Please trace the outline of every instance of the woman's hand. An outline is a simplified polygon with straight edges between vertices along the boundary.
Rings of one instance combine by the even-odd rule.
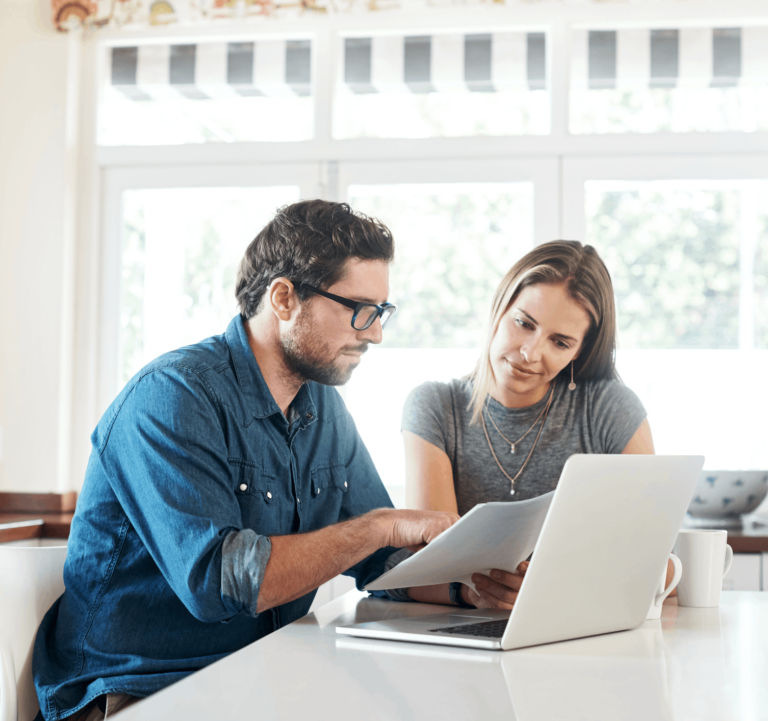
[[[477,592],[465,585],[462,588],[462,596],[465,601],[479,608],[512,609],[515,602],[525,574],[529,565],[529,561],[522,561],[514,574],[497,569],[492,569],[490,577],[480,574],[473,574],[472,581],[475,585]]]

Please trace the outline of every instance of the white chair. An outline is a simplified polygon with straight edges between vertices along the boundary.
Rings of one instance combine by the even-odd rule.
[[[0,544],[0,721],[32,721],[39,709],[32,678],[32,656],[35,637],[40,622],[53,603],[64,591],[63,570],[67,549],[64,539],[33,539]]]

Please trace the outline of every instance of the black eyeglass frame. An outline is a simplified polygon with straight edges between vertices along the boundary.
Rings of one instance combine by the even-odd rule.
[[[384,328],[397,310],[397,305],[385,302],[380,305],[372,303],[356,301],[333,294],[319,289],[306,283],[299,283],[298,285],[303,288],[341,304],[353,310],[353,314],[351,322],[352,328],[359,331],[368,329],[375,322],[376,318],[381,318],[385,313],[389,313],[381,322],[382,329]],[[359,328],[354,324],[359,314],[365,307],[377,309],[375,315],[372,315],[366,324]]]

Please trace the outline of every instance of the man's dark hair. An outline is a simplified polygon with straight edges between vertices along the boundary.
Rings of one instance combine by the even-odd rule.
[[[378,220],[353,211],[348,204],[317,200],[299,202],[280,208],[274,218],[265,226],[248,246],[238,269],[235,293],[242,317],[247,321],[256,314],[262,299],[271,282],[277,277],[284,277],[294,282],[300,301],[312,293],[298,286],[303,283],[322,289],[329,287],[342,277],[345,262],[350,258],[391,262],[394,258],[394,243],[390,230]]]

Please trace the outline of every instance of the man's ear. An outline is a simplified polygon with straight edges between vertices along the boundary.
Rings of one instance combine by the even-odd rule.
[[[276,315],[279,320],[286,321],[290,321],[298,311],[300,303],[296,290],[292,282],[286,278],[280,277],[272,281],[267,291],[267,299],[272,312]]]

